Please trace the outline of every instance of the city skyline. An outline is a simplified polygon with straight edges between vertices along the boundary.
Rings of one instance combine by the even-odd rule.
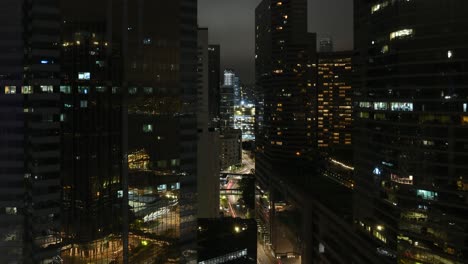
[[[221,44],[221,69],[234,69],[246,84],[254,84],[254,59],[255,55],[254,48],[255,31],[254,16],[254,12],[255,8],[262,0],[240,0],[236,1],[222,0],[213,1],[211,0],[199,0],[199,26],[210,28],[209,38],[210,44]],[[353,48],[353,32],[352,1],[346,0],[308,0],[308,32],[317,32],[318,38],[329,36],[333,38],[335,49],[337,51],[350,50]]]
[[[460,264],[468,262],[468,21],[468,0],[251,0],[227,1],[191,0],[4,0],[0,9],[0,157],[0,264],[217,264],[323,264]]]

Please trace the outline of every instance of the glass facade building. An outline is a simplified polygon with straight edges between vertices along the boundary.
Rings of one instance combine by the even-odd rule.
[[[355,88],[356,98],[356,134],[354,138],[355,154],[355,224],[374,241],[382,253],[392,252],[398,259],[399,263],[466,263],[468,258],[467,236],[468,228],[466,217],[468,211],[466,182],[468,153],[466,144],[468,135],[466,107],[468,92],[468,56],[466,45],[468,20],[465,12],[468,8],[467,1],[443,1],[439,0],[415,1],[362,1],[355,1],[355,38],[357,79]]]

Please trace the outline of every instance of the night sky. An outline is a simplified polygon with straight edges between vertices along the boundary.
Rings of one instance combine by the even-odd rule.
[[[236,70],[243,83],[254,83],[254,46],[255,8],[261,0],[199,0],[199,27],[209,27],[209,34],[210,44],[221,44],[221,68],[232,68]],[[308,8],[309,20],[309,32],[317,32],[319,36],[330,35],[334,40],[335,46],[335,50],[341,50],[352,49],[353,23],[352,12],[353,0],[309,0]]]

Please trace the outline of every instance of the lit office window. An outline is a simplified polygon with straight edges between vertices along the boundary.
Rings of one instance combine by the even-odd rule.
[[[137,87],[130,87],[128,91],[129,94],[133,94],[132,95],[137,93]]]
[[[53,93],[53,86],[45,85],[41,85],[40,88],[42,92],[47,93]]]
[[[33,93],[33,89],[32,86],[23,86],[21,91],[23,95],[24,94],[31,94]]]
[[[144,125],[143,126],[143,132],[148,133],[153,132],[153,125],[151,124],[146,124]]]
[[[144,87],[143,89],[145,94],[152,94],[153,92],[153,87]]]
[[[70,94],[71,92],[71,86],[60,86],[60,92],[66,94]]]
[[[90,80],[91,75],[90,72],[79,72],[78,75],[78,79],[81,80]]]
[[[6,93],[4,94],[16,94],[16,86],[5,86],[4,92]]]
[[[414,33],[413,29],[404,29],[400,30],[390,33],[390,40],[397,39],[399,39],[407,37],[412,36]]]

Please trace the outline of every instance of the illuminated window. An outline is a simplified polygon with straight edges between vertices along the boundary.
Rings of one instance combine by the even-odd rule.
[[[78,79],[81,80],[90,80],[91,75],[90,72],[79,72],[78,75]]]
[[[23,86],[22,89],[22,94],[32,94],[33,92],[32,86]]]
[[[150,45],[152,42],[151,38],[144,38],[143,40],[143,44],[146,45]]]
[[[387,110],[388,108],[388,104],[385,102],[374,102],[374,109],[377,110]]]
[[[424,190],[418,189],[417,192],[417,196],[425,200],[437,200],[438,193],[436,192]]]
[[[413,111],[413,103],[407,102],[392,102],[391,105],[391,110],[394,111]]]
[[[129,87],[128,93],[131,94],[132,94],[132,95],[137,93],[137,87]]]
[[[462,124],[468,124],[468,116],[463,116],[462,119]]]
[[[80,107],[83,108],[87,108],[88,106],[88,101],[84,100],[80,101]]]
[[[144,93],[147,94],[152,94],[153,92],[153,87],[144,87],[143,90],[144,88]]]
[[[53,86],[49,86],[41,85],[40,88],[42,92],[47,93],[52,93],[53,91]]]
[[[16,86],[5,86],[5,94],[16,94]]]
[[[398,183],[408,185],[413,185],[413,176],[411,175],[407,177],[399,177],[399,176],[395,174],[391,174],[391,180]]]
[[[389,46],[388,45],[384,45],[381,50],[381,51],[383,54],[388,53],[389,50]]]
[[[172,159],[171,162],[171,166],[175,167],[173,166],[179,166],[180,164],[180,160],[178,159]]]
[[[390,40],[392,40],[396,38],[400,39],[403,38],[410,36],[412,36],[414,32],[413,33],[413,29],[404,29],[390,33]]]
[[[5,213],[9,215],[16,215],[17,213],[17,208],[15,207],[5,207]]]
[[[426,146],[434,146],[435,145],[434,141],[428,140],[423,140],[423,145]]]
[[[60,86],[60,92],[66,94],[70,94],[71,92],[71,86]]]
[[[364,108],[371,108],[371,103],[369,102],[359,102],[359,107]]]
[[[371,8],[371,14],[373,14],[379,11],[385,7],[388,6],[388,2],[387,1],[377,4],[373,5]]]
[[[143,126],[143,132],[148,133],[153,132],[153,125],[151,124],[146,124],[144,125]]]

